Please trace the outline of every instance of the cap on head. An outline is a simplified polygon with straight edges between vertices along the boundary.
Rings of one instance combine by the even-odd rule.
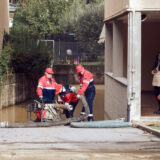
[[[77,65],[76,67],[77,73],[79,73],[83,72],[84,68],[82,65]]]
[[[57,84],[56,86],[56,90],[55,94],[57,95],[58,94],[62,91],[62,85],[61,84]]]
[[[53,68],[46,68],[45,71],[46,72],[49,74],[54,74],[53,70],[51,69]]]

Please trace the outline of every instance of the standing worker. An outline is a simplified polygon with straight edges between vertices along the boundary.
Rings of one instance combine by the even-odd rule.
[[[154,88],[155,96],[157,100],[158,104],[158,110],[153,113],[156,114],[160,114],[160,54],[159,52],[156,56],[155,62],[153,67],[152,70],[153,78],[152,85]]]
[[[80,94],[81,96],[84,92],[85,94],[86,100],[88,104],[90,110],[90,114],[88,116],[88,121],[92,121],[94,120],[93,117],[93,101],[96,93],[94,83],[93,77],[92,73],[85,69],[84,68],[82,65],[77,65],[76,68],[78,76],[80,80],[80,88],[77,94],[77,98],[80,98]],[[85,111],[83,106],[81,114],[85,114]]]
[[[45,71],[45,75],[40,78],[38,82],[37,90],[36,90],[38,97],[39,95],[39,100],[42,104],[42,100],[45,103],[53,103],[54,98],[55,94],[56,87],[57,83],[55,81],[52,77],[52,76],[54,73],[52,69],[53,68],[46,68]],[[36,115],[37,115],[37,119],[34,121],[40,121],[41,115],[41,111],[39,110],[37,110]],[[44,112],[43,114],[45,114]]]
[[[75,108],[77,105],[79,101],[79,100],[76,96],[74,92],[75,91],[75,87],[71,87],[70,85],[66,84],[57,84],[56,90],[56,94],[58,94],[58,103],[65,103],[65,105],[68,105],[66,106],[73,108],[69,110],[64,110],[64,112],[63,112],[66,116],[68,118],[72,118],[73,116],[73,115]]]

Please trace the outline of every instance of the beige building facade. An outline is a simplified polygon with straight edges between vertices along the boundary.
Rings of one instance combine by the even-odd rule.
[[[9,33],[9,8],[8,10],[9,6],[8,8],[9,4],[9,1],[7,0],[0,0],[0,53],[2,48],[3,42],[3,38],[4,32]]]
[[[160,119],[160,116],[155,116],[150,113],[146,113],[147,110],[151,112],[156,108],[156,100],[154,96],[152,84],[152,79],[151,70],[154,63],[156,54],[160,51],[160,29],[159,31],[160,23],[160,0],[105,0],[105,16],[104,20],[105,26],[105,114],[111,119],[121,118],[125,117],[128,121],[137,120],[155,120]]]

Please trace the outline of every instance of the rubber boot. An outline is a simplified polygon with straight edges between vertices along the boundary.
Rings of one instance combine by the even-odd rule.
[[[37,118],[32,122],[41,122],[41,119]]]
[[[94,120],[93,116],[88,116],[88,120],[89,122],[94,121]]]
[[[155,110],[154,114],[160,114],[160,109],[156,111]]]

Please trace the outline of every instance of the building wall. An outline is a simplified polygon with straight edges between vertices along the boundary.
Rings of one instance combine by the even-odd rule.
[[[122,22],[123,21],[113,21],[113,24],[109,23],[110,24],[106,23],[105,26],[106,26],[105,45],[105,95],[105,112],[108,118],[113,119],[125,117],[127,120],[127,35],[128,37],[127,30],[127,24]],[[124,43],[119,43],[119,42],[123,42]]]
[[[104,19],[105,21],[115,17],[116,16],[120,15],[124,13],[128,10],[128,11],[133,9],[136,10],[141,10],[139,11],[148,10],[160,10],[160,1],[158,0],[105,0],[105,10],[104,17],[105,17]]]
[[[141,110],[141,90],[152,90],[151,84],[152,80],[151,69],[155,60],[155,56],[160,49],[159,45],[159,41],[160,33],[158,29],[160,26],[154,23],[154,21],[159,21],[158,15],[155,19],[154,14],[150,15],[150,19],[148,23],[144,22],[142,26],[141,15],[141,11],[160,11],[160,0],[151,1],[153,0],[131,0],[127,1],[119,0],[120,1],[112,0],[105,0],[105,13],[106,31],[105,39],[107,43],[105,43],[105,54],[107,57],[105,59],[105,67],[106,65],[105,71],[108,72],[108,62],[112,60],[108,55],[112,54],[113,56],[113,66],[118,62],[114,61],[117,57],[121,61],[122,61],[120,57],[117,56],[121,55],[122,57],[122,51],[118,48],[123,49],[119,46],[115,44],[118,42],[114,39],[114,35],[120,39],[124,41],[121,37],[125,35],[120,35],[120,31],[122,34],[121,26],[114,23],[119,20],[127,20],[122,17],[128,13],[127,22],[128,20],[127,53],[124,48],[123,56],[127,57],[127,88],[123,90],[120,85],[120,81],[117,81],[114,74],[115,70],[113,70],[113,73],[106,73],[105,78],[105,112],[112,118],[110,119],[115,119],[121,110],[126,114],[125,105],[127,108],[127,102],[130,107],[130,116],[131,120],[140,120]],[[116,107],[118,104],[117,96],[118,92],[122,98],[120,105],[123,104],[118,110]],[[112,35],[109,29],[109,25],[113,22],[113,35],[113,41],[111,37]],[[113,50],[116,50],[116,52],[112,51],[108,45],[113,42]],[[114,112],[114,106],[119,112]],[[120,53],[116,54],[119,49]],[[131,12],[133,11],[139,11],[137,12]],[[140,44],[142,39],[142,45]],[[141,35],[141,30],[142,32],[142,38]],[[141,84],[141,79],[142,81],[142,87]],[[142,59],[140,58],[142,54]],[[117,74],[121,72],[115,74],[121,77]],[[125,73],[125,70],[122,72]],[[115,89],[117,92],[115,93]],[[150,13],[146,12],[144,13]],[[125,44],[122,45],[125,46]],[[120,118],[120,116],[117,117]]]
[[[160,1],[158,0],[130,0],[129,8],[133,8],[137,10],[151,10],[154,9],[152,10],[160,9]]]
[[[107,75],[105,75],[105,111],[110,119],[112,119],[123,118],[123,117],[127,119],[127,86],[117,81],[111,77]]]
[[[3,40],[3,35],[4,31],[8,33],[9,33],[9,17],[8,4],[8,0],[0,0],[0,52],[1,52]]]
[[[105,17],[104,19],[106,20],[113,17],[113,16],[123,13],[129,6],[129,0],[117,0],[119,1],[115,0],[105,0],[105,13],[104,17]]]
[[[160,29],[160,23],[155,23],[151,22],[153,23],[143,23],[142,28],[142,91],[149,91],[153,90],[152,83],[152,77],[151,70],[155,61],[155,57],[158,52],[160,52],[160,44],[159,46],[160,40],[159,41],[160,36],[160,32],[159,27]]]
[[[32,85],[30,81],[28,80],[27,79],[23,74],[18,74],[20,75],[15,75],[7,77],[4,78],[3,82],[0,87],[0,108],[6,107],[12,105],[23,102],[31,98],[33,94]]]

